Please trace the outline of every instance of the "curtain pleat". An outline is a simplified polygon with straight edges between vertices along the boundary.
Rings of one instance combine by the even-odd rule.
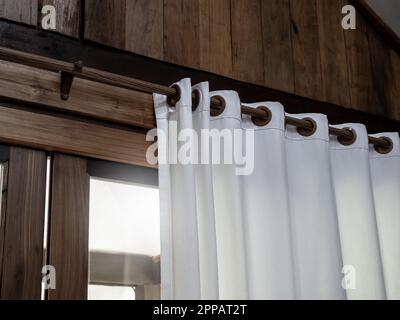
[[[369,156],[376,217],[377,222],[381,254],[387,299],[400,300],[400,251],[399,247],[400,241],[400,148],[399,134],[395,133],[382,133],[371,136],[378,137],[384,136],[390,138],[394,145],[393,151],[391,153],[384,155],[377,153],[374,149],[370,147]]]
[[[368,143],[368,137],[365,127],[359,124],[336,125],[340,128],[351,128],[358,136],[352,145],[342,145],[335,137],[329,135],[327,117],[321,114],[290,114],[291,118],[311,118],[317,125],[316,132],[309,136],[302,136],[294,126],[285,126],[284,106],[276,102],[262,102],[245,105],[250,108],[267,107],[272,113],[272,121],[262,126],[256,126],[248,115],[241,115],[241,102],[237,93],[229,90],[209,92],[208,82],[204,82],[191,87],[189,78],[177,83],[182,97],[175,107],[170,107],[165,96],[154,94],[154,101],[159,133],[158,142],[161,228],[161,283],[162,299],[400,299],[400,143],[398,133],[384,133],[376,135],[390,138],[395,146],[388,154],[377,153]],[[226,106],[221,115],[210,116],[210,97],[222,97]],[[198,92],[198,106],[192,111],[192,89]],[[193,161],[174,163],[179,155]],[[254,153],[246,154],[253,145]],[[212,133],[211,138],[203,132]]]
[[[241,197],[244,205],[244,222],[246,238],[246,257],[248,277],[249,293],[249,299],[292,299],[296,298],[295,290],[292,251],[292,240],[289,213],[287,174],[284,164],[286,160],[285,148],[284,111],[281,104],[273,102],[267,103],[247,104],[248,107],[268,106],[274,116],[267,127],[257,127],[248,116],[244,116],[242,123],[243,130],[254,130],[254,169],[253,174],[242,176],[243,189]]]
[[[166,277],[170,287],[164,294],[165,284],[161,285],[163,298],[186,299],[200,299],[199,249],[197,221],[195,174],[195,166],[178,163],[173,165],[161,165],[160,173],[161,207],[161,251],[165,250],[165,246],[169,246],[166,251],[161,253],[161,260],[166,260],[167,270],[160,275]],[[193,128],[191,96],[191,85],[189,79],[184,79],[179,84],[182,92],[180,101],[176,105],[176,112],[170,113],[166,99],[156,95],[154,99],[161,103],[156,108],[156,112],[158,129],[167,127],[171,122],[177,124],[177,132]],[[176,145],[178,150],[184,143],[168,132],[168,141],[164,141],[167,147]],[[167,111],[168,117],[163,117]],[[165,150],[168,155],[170,150]],[[168,190],[164,195],[164,190]]]
[[[214,192],[211,162],[211,156],[209,144],[207,140],[202,138],[200,133],[200,144],[206,151],[200,155],[205,160],[196,165],[196,184],[197,210],[200,263],[201,295],[202,299],[219,299],[219,293],[218,260],[217,252],[216,227],[215,228]],[[193,113],[193,125],[196,132],[201,132],[202,129],[210,129],[210,99],[208,83],[200,83],[192,88],[199,92],[199,105]]]
[[[219,278],[219,290],[221,299],[248,299],[248,294],[247,281],[244,228],[243,219],[245,213],[243,209],[241,176],[236,175],[236,165],[228,163],[226,164],[213,164],[213,182],[216,228]],[[221,91],[213,92],[210,96],[221,96],[225,101],[227,106],[223,114],[212,119],[210,125],[211,129],[220,131],[225,130],[225,133],[241,128],[241,119],[240,100],[238,94],[233,91]],[[211,153],[212,156],[221,155],[221,162],[224,161],[223,152],[225,142],[218,145],[212,142]]]
[[[335,193],[344,266],[354,267],[356,288],[347,289],[347,298],[352,299],[385,299],[385,293],[376,219],[369,164],[368,147],[368,136],[364,125],[357,124],[346,124],[334,127],[341,128],[350,127],[357,133],[357,140],[350,146],[341,145],[334,137],[330,143],[330,154]]]
[[[317,114],[290,115],[297,118],[311,118],[317,123],[317,130],[311,137],[302,137],[294,127],[287,127],[286,134],[286,168],[288,180],[288,186],[290,213],[292,225],[293,249],[297,297],[301,299],[341,299],[345,297],[341,284],[341,272],[342,262],[336,212],[335,201],[330,170],[328,147],[329,140],[328,133],[328,122],[325,115]]]

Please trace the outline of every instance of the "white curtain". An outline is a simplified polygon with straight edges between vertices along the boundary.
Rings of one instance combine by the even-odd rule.
[[[316,132],[308,137],[299,134],[294,126],[285,126],[285,108],[278,102],[263,102],[246,105],[252,108],[265,106],[272,112],[272,119],[267,125],[256,126],[248,115],[241,115],[241,102],[237,93],[233,91],[210,92],[206,82],[193,86],[188,78],[176,83],[180,87],[181,97],[175,107],[169,107],[166,96],[154,94],[154,102],[159,132],[158,141],[161,224],[161,268],[162,298],[170,299],[400,299],[400,146],[398,133],[384,133],[376,135],[390,138],[394,145],[391,153],[381,154],[368,144],[368,137],[365,127],[360,124],[346,124],[335,127],[353,129],[358,139],[351,145],[345,146],[329,135],[327,117],[322,114],[297,114],[290,117],[313,119],[317,126]],[[254,149],[249,163],[227,161],[226,145],[233,145],[233,157],[245,154],[254,142]],[[213,95],[222,98],[226,105],[223,113],[214,117],[210,115],[210,99]],[[221,139],[219,143],[202,134],[205,130],[235,135],[240,132],[239,139]],[[196,109],[192,110],[192,90],[199,92],[199,102]],[[189,155],[190,161],[173,161],[182,154]],[[214,157],[221,155],[222,164],[215,164]]]

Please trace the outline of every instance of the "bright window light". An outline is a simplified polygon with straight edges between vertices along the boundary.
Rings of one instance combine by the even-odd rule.
[[[88,299],[91,300],[135,300],[135,292],[133,288],[129,287],[113,286],[93,285],[89,285],[88,290]]]
[[[159,289],[159,268],[160,240],[159,195],[158,189],[154,187],[95,177],[91,177],[90,184],[89,242],[90,266],[88,293],[88,300],[135,300],[135,294],[134,287],[154,284]],[[141,295],[141,300],[149,297]]]
[[[155,256],[160,254],[160,226],[158,189],[151,187],[137,185],[96,178],[91,178],[90,187],[90,201],[89,246],[90,250],[143,254]]]

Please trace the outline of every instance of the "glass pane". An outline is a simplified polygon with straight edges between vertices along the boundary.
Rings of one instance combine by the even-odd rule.
[[[158,189],[151,186],[106,179],[91,177],[90,186],[89,251],[90,255],[89,270],[89,299],[134,299],[139,297],[141,299],[154,298],[154,294],[149,295],[143,294],[136,295],[134,289],[138,287],[142,289],[150,286],[159,288],[159,278],[160,230]],[[154,292],[154,290],[142,290],[139,292]]]

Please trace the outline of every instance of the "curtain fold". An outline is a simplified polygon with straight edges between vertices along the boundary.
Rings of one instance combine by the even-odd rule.
[[[295,127],[287,127],[286,134],[286,168],[288,179],[288,186],[290,213],[292,225],[294,262],[297,293],[297,297],[301,299],[341,299],[345,297],[341,282],[341,275],[342,261],[334,195],[330,170],[328,147],[329,140],[327,119],[325,115],[317,114],[290,115],[299,119],[310,118],[314,120],[317,126],[316,132],[307,138],[299,134]]]
[[[233,157],[233,150],[229,150],[225,152],[224,148],[228,145],[235,147],[234,142],[226,138],[221,144],[211,142],[211,156],[220,158],[220,162],[223,163],[226,159],[226,164],[219,164],[215,160],[212,167],[216,230],[218,261],[219,285],[219,293],[221,299],[248,299],[246,263],[244,224],[243,225],[244,214],[242,196],[242,190],[241,177],[235,173],[237,168],[233,162],[227,158]],[[210,97],[219,96],[223,98],[227,106],[223,114],[211,119],[210,126],[213,131],[218,135],[230,137],[235,129],[240,131],[241,125],[241,117],[240,100],[238,94],[233,91],[218,91],[210,94]]]
[[[327,117],[322,114],[291,114],[290,117],[312,119],[316,125],[316,132],[307,136],[303,135],[293,126],[285,126],[284,106],[276,102],[245,104],[248,108],[268,107],[272,115],[270,122],[261,125],[254,123],[249,115],[241,115],[241,102],[237,93],[229,90],[210,92],[207,81],[191,87],[190,79],[184,79],[175,84],[180,88],[181,98],[174,107],[169,106],[165,96],[154,94],[155,113],[157,118],[161,227],[161,282],[162,299],[400,299],[400,145],[398,133],[384,133],[376,135],[390,138],[394,146],[391,152],[382,155],[369,145],[365,126],[358,124],[345,124],[335,126],[339,128],[351,128],[358,136],[352,145],[342,145],[335,136],[330,136]],[[210,116],[210,97],[217,97],[224,101],[225,108],[221,115]],[[192,102],[192,91],[196,91],[197,102]]]
[[[341,128],[351,128],[357,133],[357,140],[350,146],[341,145],[336,139],[331,139],[330,146],[330,153],[335,192],[343,259],[344,264],[350,273],[354,270],[356,288],[349,288],[346,295],[350,299],[385,299],[385,291],[376,220],[371,178],[369,165],[368,136],[364,125],[356,124],[346,124],[334,127]]]
[[[286,162],[285,149],[284,111],[281,104],[274,102],[266,103],[246,104],[246,106],[254,108],[261,106],[268,106],[273,116],[268,126],[259,127],[254,124],[249,116],[244,116],[242,122],[243,130],[254,130],[254,170],[252,174],[242,176],[243,182],[242,198],[244,205],[244,222],[246,238],[246,257],[248,277],[249,299],[296,299],[293,264],[291,228],[289,214],[287,175],[285,168],[282,164]]]
[[[400,241],[400,146],[399,134],[395,133],[382,133],[371,136],[378,137],[384,136],[391,139],[393,143],[393,150],[391,153],[384,155],[377,153],[374,148],[369,147],[369,155],[373,194],[381,254],[387,299],[400,300],[400,251],[399,247]]]
[[[163,263],[161,276],[163,280],[161,288],[162,298],[169,299],[200,299],[199,251],[196,202],[195,170],[194,166],[177,163],[173,165],[161,164],[159,170],[160,180],[161,220],[161,259]],[[174,150],[179,150],[183,143],[170,130],[178,132],[193,128],[191,97],[191,85],[189,79],[184,79],[179,84],[181,88],[181,98],[173,112],[170,112],[166,97],[155,95],[157,124],[158,128],[166,132],[166,139],[158,143],[164,147],[158,153],[175,158]],[[170,125],[172,122],[176,127]]]

